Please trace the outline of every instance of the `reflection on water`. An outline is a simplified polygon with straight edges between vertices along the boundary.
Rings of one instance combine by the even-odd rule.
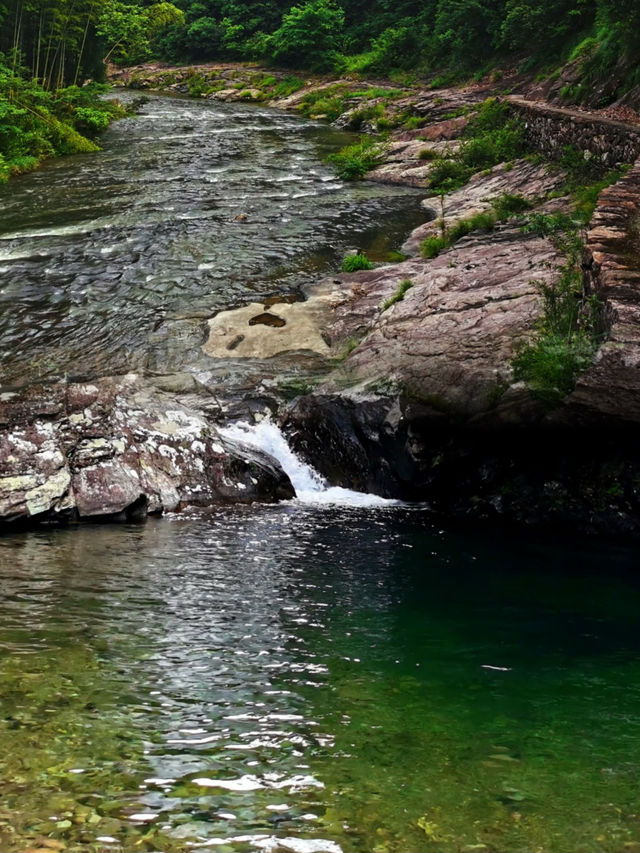
[[[139,117],[118,122],[104,135],[104,152],[56,160],[0,189],[0,383],[60,375],[87,375],[147,368],[168,371],[196,361],[203,338],[203,320],[217,310],[257,297],[302,286],[336,264],[353,245],[376,246],[380,254],[396,247],[421,216],[417,191],[371,184],[343,184],[323,161],[327,153],[345,144],[350,135],[273,109],[154,96]]]
[[[230,508],[131,527],[46,531],[9,536],[0,541],[2,608],[0,622],[0,850],[19,851],[49,836],[64,841],[68,850],[249,851],[332,853],[480,850],[620,851],[640,842],[639,799],[635,783],[640,767],[640,667],[636,626],[640,591],[634,577],[635,555],[626,551],[457,535],[433,528],[420,512],[397,508],[330,508],[290,505]]]

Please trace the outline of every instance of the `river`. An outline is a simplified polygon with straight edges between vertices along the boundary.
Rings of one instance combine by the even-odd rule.
[[[423,853],[449,851],[530,851],[616,853],[640,849],[640,654],[637,552],[623,546],[458,528],[437,522],[423,509],[329,493],[292,461],[300,499],[271,506],[221,507],[150,520],[144,525],[99,526],[14,533],[0,538],[0,849],[4,852],[66,848],[67,853],[158,851],[169,853]],[[160,329],[189,315],[196,329],[206,313],[256,294],[299,287],[333,265],[354,242],[381,254],[396,245],[419,212],[410,209],[416,194],[372,185],[344,186],[327,171],[321,156],[344,142],[344,135],[267,109],[153,98],[142,116],[112,127],[101,154],[54,163],[2,189],[2,308],[0,323],[5,379],[18,382],[70,372],[164,368]],[[189,336],[178,336],[173,356],[192,366]]]
[[[134,370],[164,372],[208,366],[200,352],[206,319],[218,311],[267,295],[294,292],[339,265],[342,258],[353,247],[366,248],[377,261],[399,245],[408,231],[424,220],[419,191],[370,183],[344,184],[324,159],[352,139],[350,135],[282,111],[241,104],[231,105],[173,97],[152,96],[140,115],[114,124],[102,139],[104,152],[49,161],[40,170],[0,187],[0,386],[63,376],[84,378]]]
[[[421,509],[293,504],[227,508],[152,521],[143,526],[91,527],[11,535],[1,540],[0,850],[23,850],[44,835],[63,840],[70,851],[117,850],[344,853],[481,850],[622,851],[626,842],[640,842],[638,779],[640,768],[640,642],[636,625],[640,596],[634,554],[622,548],[466,532],[433,525]]]

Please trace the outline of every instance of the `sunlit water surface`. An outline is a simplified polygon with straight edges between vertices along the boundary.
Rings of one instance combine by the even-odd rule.
[[[636,555],[623,548],[519,539],[438,529],[418,509],[309,506],[293,504],[231,508],[149,522],[146,526],[98,527],[17,534],[0,539],[0,850],[19,851],[53,837],[71,851],[117,850],[338,853],[482,850],[507,851],[626,851],[640,845],[640,636],[637,629],[640,600]]]

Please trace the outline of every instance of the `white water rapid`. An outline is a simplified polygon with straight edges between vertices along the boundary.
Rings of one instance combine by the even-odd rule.
[[[318,504],[333,504],[363,507],[388,506],[399,505],[399,501],[387,499],[374,495],[354,491],[340,487],[330,487],[319,473],[300,459],[289,446],[285,437],[277,425],[267,420],[254,424],[240,422],[226,427],[219,427],[218,432],[224,437],[260,450],[276,459],[290,479],[296,493],[297,500],[303,503]]]

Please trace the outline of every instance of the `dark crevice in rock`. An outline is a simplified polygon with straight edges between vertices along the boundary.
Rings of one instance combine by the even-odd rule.
[[[264,312],[248,320],[249,326],[262,325],[276,328],[280,328],[286,326],[286,320],[270,312]]]

